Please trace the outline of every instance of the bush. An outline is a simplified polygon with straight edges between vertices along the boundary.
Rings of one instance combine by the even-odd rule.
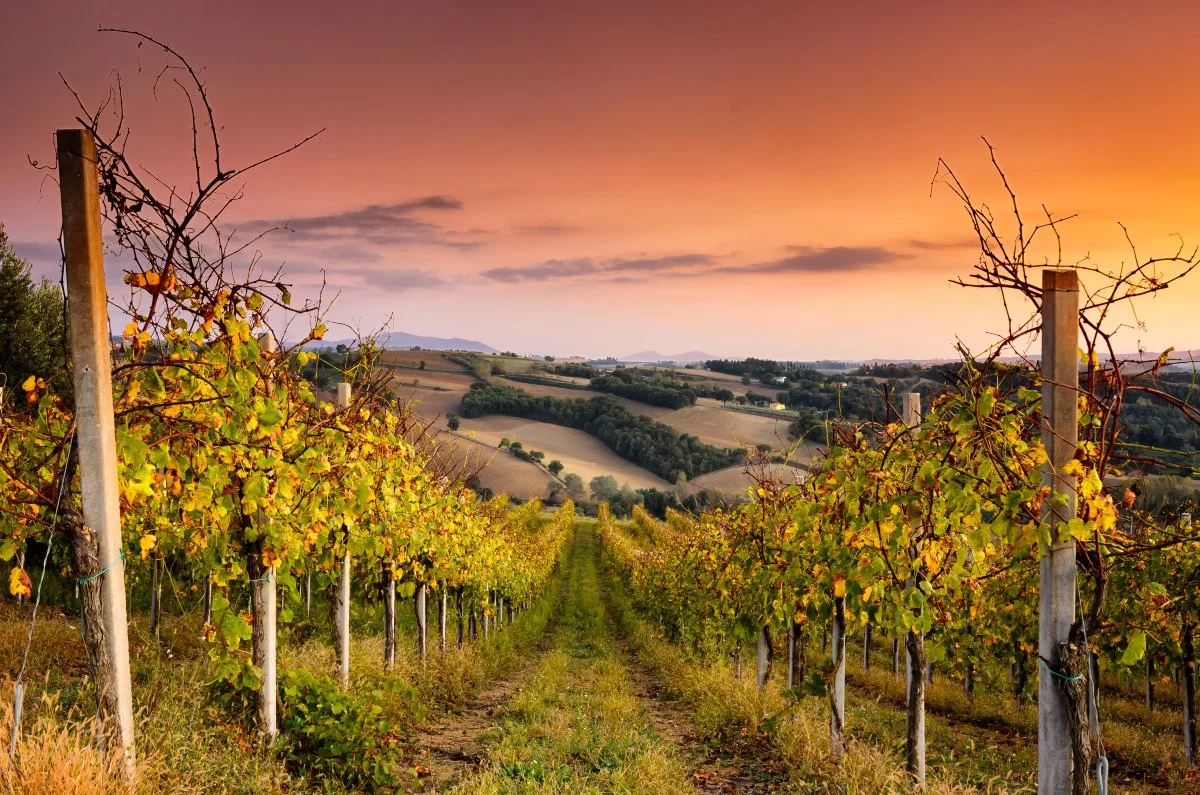
[[[282,719],[280,750],[291,772],[314,780],[329,779],[351,788],[388,789],[398,786],[397,774],[402,768],[403,753],[400,735],[383,716],[383,692],[375,690],[366,698],[352,692],[343,692],[331,677],[317,675],[305,669],[281,671],[280,686]]]

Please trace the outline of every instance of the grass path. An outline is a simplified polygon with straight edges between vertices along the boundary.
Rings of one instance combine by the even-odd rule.
[[[487,751],[478,771],[439,791],[463,793],[689,793],[697,791],[681,749],[658,731],[638,693],[624,654],[614,640],[597,573],[597,541],[590,525],[579,524],[562,586],[561,616],[547,650],[524,683],[513,691],[509,700],[493,709],[494,726],[479,736]]]

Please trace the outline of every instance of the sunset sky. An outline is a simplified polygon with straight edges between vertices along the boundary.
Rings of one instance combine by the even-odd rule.
[[[285,262],[300,295],[314,288],[322,268],[340,293],[331,318],[368,329],[392,317],[392,329],[427,335],[469,337],[519,352],[618,356],[645,349],[796,359],[952,356],[957,337],[978,348],[1004,322],[997,298],[947,284],[977,259],[968,220],[947,188],[929,183],[942,156],[977,196],[1004,208],[981,135],[991,141],[1031,221],[1048,209],[1081,215],[1064,228],[1064,258],[1114,265],[1131,257],[1117,222],[1125,223],[1142,255],[1174,253],[1179,239],[1200,244],[1200,61],[1194,51],[1200,4],[1085,2],[928,3],[684,2],[229,2],[67,2],[6,9],[0,61],[0,218],[19,251],[48,273],[58,227],[58,189],[26,160],[53,163],[53,130],[74,125],[75,108],[59,71],[89,104],[100,102],[117,72],[126,86],[134,158],[184,182],[191,152],[187,110],[171,87],[148,88],[164,62],[162,54],[97,26],[133,27],[170,43],[203,70],[222,131],[227,163],[245,164],[325,127],[315,141],[251,176],[229,226],[250,232],[286,222],[294,231],[272,235],[262,246],[265,262]],[[1146,303],[1122,346],[1200,348],[1199,276]]]

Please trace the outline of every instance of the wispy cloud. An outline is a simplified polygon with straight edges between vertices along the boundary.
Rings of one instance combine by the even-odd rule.
[[[552,221],[547,222],[515,225],[512,230],[519,235],[539,237],[559,237],[583,233],[585,229],[580,226]]]
[[[36,265],[45,266],[56,265],[61,262],[61,251],[57,241],[11,241],[11,246],[18,256]]]
[[[390,263],[379,266],[368,263],[350,265],[338,264],[333,265],[318,259],[304,259],[284,263],[284,277],[298,279],[302,284],[313,285],[324,282],[334,289],[372,290],[380,292],[397,293],[420,289],[436,289],[448,287],[457,283],[455,279],[446,277],[432,270],[399,266]]]
[[[969,249],[978,248],[979,244],[977,238],[962,237],[955,239],[940,241],[932,241],[915,239],[907,241],[906,247],[920,251],[935,251]]]
[[[804,273],[827,273],[861,271],[902,260],[911,259],[913,255],[876,246],[835,246],[831,247],[787,246],[788,257],[742,265],[730,265],[713,270],[719,273],[748,273],[771,274]]]
[[[615,258],[597,261],[589,257],[563,260],[548,260],[534,265],[521,267],[501,267],[485,270],[479,275],[486,280],[504,283],[511,283],[582,277],[600,277],[616,274],[623,274],[625,279],[632,278],[626,275],[632,273],[646,276],[651,274],[710,264],[713,260],[710,255],[692,253],[661,257]]]
[[[453,213],[463,210],[463,202],[451,196],[436,195],[390,204],[373,204],[332,214],[270,219],[256,219],[244,222],[238,226],[244,232],[255,234],[277,229],[286,230],[286,235],[273,236],[272,241],[294,245],[324,242],[340,242],[359,246],[366,245],[392,248],[401,247],[428,246],[467,250],[478,248],[481,244],[480,240],[468,239],[468,234],[447,229],[442,225],[421,216],[427,213]]]

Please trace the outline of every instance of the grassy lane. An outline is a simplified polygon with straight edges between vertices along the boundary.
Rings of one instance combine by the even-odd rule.
[[[656,734],[632,689],[628,673],[610,635],[597,575],[597,540],[590,524],[578,524],[562,588],[563,614],[551,648],[524,687],[508,703],[495,711],[499,726],[486,738],[487,757],[480,772],[452,788],[455,793],[675,793],[694,792],[687,772],[671,746]]]

